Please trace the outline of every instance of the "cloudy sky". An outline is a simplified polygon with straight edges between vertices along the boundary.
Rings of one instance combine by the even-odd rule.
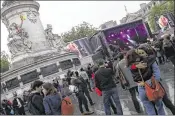
[[[40,17],[44,27],[48,24],[52,24],[53,28],[53,32],[56,33],[60,34],[64,32],[69,31],[72,27],[77,25],[85,21],[95,26],[95,27],[99,27],[99,25],[110,20],[116,20],[119,25],[120,18],[121,20],[126,14],[125,10],[124,5],[126,6],[129,13],[135,12],[140,9],[140,4],[143,3],[147,3],[150,1],[63,1],[39,1],[40,5]],[[1,51],[4,50],[9,54],[9,52],[7,46],[7,38],[8,34],[7,30],[5,26],[1,20]]]

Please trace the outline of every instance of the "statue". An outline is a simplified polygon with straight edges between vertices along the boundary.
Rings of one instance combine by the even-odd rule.
[[[9,25],[9,23],[8,19],[4,16],[3,18],[2,16],[2,21],[5,25],[7,29]]]
[[[28,33],[23,29],[25,28],[20,28],[22,27],[16,24],[17,23],[13,23],[9,26],[9,30],[8,43],[9,41],[8,45],[9,49],[12,54],[13,55],[14,55],[19,52],[22,52],[27,51],[27,52],[31,50],[32,44],[29,40],[28,42],[28,36],[29,38]]]
[[[53,34],[52,29],[52,25],[48,24],[47,23],[47,28],[45,29],[46,37],[47,41],[49,42],[49,46],[53,48],[57,48],[59,50],[57,51],[63,50],[64,46],[65,46],[65,42],[62,40],[60,36],[57,35],[59,34]]]
[[[10,0],[5,0],[2,4],[3,7],[9,6],[13,4],[15,3],[13,2],[20,2],[18,1],[13,1],[15,0],[8,1]]]
[[[37,21],[37,14],[34,12],[30,10],[32,9],[29,9],[28,13],[27,11],[27,17],[32,23],[36,23]]]

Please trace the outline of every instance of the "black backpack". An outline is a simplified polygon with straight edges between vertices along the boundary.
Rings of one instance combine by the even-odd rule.
[[[29,97],[27,105],[28,106],[28,110],[31,115],[43,115],[43,111],[42,113],[39,108],[35,105],[35,102],[34,104],[32,100],[35,95],[36,94],[33,94]]]

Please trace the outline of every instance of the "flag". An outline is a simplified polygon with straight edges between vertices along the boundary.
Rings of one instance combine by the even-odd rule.
[[[20,15],[20,17],[22,21],[27,19],[26,18],[24,15]]]

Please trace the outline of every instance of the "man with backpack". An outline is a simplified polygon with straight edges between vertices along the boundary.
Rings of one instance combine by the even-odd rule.
[[[28,107],[29,111],[31,114],[32,115],[45,115],[45,112],[43,104],[43,96],[41,95],[43,82],[38,80],[34,82],[31,86],[32,91],[30,95],[29,96],[28,103]]]
[[[71,84],[75,86],[73,91],[74,91],[75,94],[78,100],[79,105],[79,109],[83,116],[84,115],[89,115],[94,113],[95,112],[91,112],[89,109],[86,97],[85,96],[83,91],[84,87],[82,86],[83,84],[81,80],[77,78],[72,78],[71,80]],[[82,106],[83,104],[86,110],[86,112],[83,111],[83,108]]]
[[[90,103],[90,105],[94,105],[95,103],[94,104],[91,98],[88,90],[86,81],[82,78],[84,77],[79,76],[79,74],[76,70],[75,73],[75,74],[78,79],[82,82],[81,85],[83,89],[83,92],[87,97]]]

